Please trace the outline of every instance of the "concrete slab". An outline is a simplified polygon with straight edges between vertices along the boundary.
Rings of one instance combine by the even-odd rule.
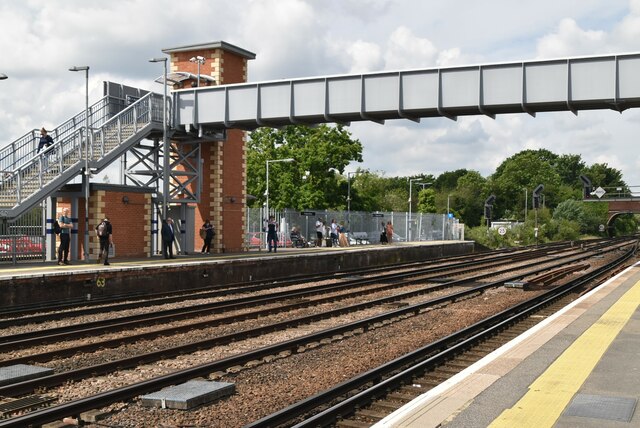
[[[12,384],[32,379],[46,376],[54,374],[54,370],[49,368],[22,364],[15,365],[4,367],[0,367],[0,386]]]
[[[162,390],[142,397],[142,405],[148,407],[155,407],[172,409],[187,410],[216,400],[231,395],[235,392],[235,384],[231,383],[199,380],[193,380],[183,384],[170,387]]]

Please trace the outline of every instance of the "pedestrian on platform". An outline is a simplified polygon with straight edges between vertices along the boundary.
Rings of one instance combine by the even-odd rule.
[[[339,240],[338,238],[340,226],[337,224],[335,219],[331,219],[330,230],[330,234],[332,245],[333,246],[338,246],[339,244]]]
[[[385,244],[389,241],[387,241],[386,229],[386,225],[384,221],[382,221],[381,224],[381,229],[380,242],[381,244]]]
[[[106,217],[95,227],[96,234],[99,239],[99,252],[97,262],[99,265],[102,261],[103,256],[104,254],[104,265],[110,265],[108,260],[110,247],[113,245],[112,232],[112,225]]]
[[[387,242],[391,245],[392,241],[394,230],[393,226],[391,221],[388,221],[386,225],[385,231],[386,233]]]
[[[272,251],[277,252],[278,241],[277,228],[277,223],[275,220],[274,216],[270,216],[268,221],[267,228],[267,236],[268,252]]]
[[[201,236],[203,240],[203,246],[201,252],[203,255],[205,252],[209,255],[212,240],[215,234],[214,226],[211,224],[209,219],[206,219],[203,225],[200,230]]]
[[[325,225],[322,218],[318,218],[315,225],[316,229],[316,236],[317,234],[316,245],[317,247],[321,247],[323,238],[324,236],[325,229]]]
[[[161,231],[162,242],[163,246],[162,252],[165,259],[174,259],[173,252],[173,246],[175,239],[175,230],[172,218],[169,217],[165,220],[163,220]]]
[[[72,228],[73,228],[72,220],[69,216],[69,208],[63,208],[63,214],[57,219],[61,229],[60,236],[60,244],[58,248],[58,265],[70,265],[69,259],[70,237]]]

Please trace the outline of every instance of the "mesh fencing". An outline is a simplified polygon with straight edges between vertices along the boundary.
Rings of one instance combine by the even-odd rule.
[[[365,243],[379,243],[381,234],[386,223],[391,222],[394,230],[393,239],[396,242],[434,241],[443,240],[464,240],[464,225],[460,223],[458,219],[442,214],[420,213],[394,212],[377,212],[318,210],[297,211],[289,209],[282,210],[270,210],[278,225],[279,246],[291,246],[290,232],[295,227],[307,242],[314,242],[316,238],[316,220],[324,221],[323,234],[324,239],[329,237],[329,227],[333,219],[346,229],[350,244]],[[247,235],[246,243],[249,249],[266,245],[266,236],[265,229],[267,216],[263,208],[247,208]]]

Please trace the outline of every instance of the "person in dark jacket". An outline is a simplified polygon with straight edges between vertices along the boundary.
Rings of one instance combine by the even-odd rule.
[[[268,252],[272,251],[277,252],[278,241],[277,230],[277,224],[275,220],[274,216],[270,216],[267,226],[267,234]]]
[[[103,257],[104,257],[104,265],[106,266],[110,265],[108,258],[109,254],[109,250],[113,243],[112,234],[112,226],[108,219],[109,218],[104,218],[103,221],[98,224],[95,229],[99,240],[100,248],[97,263],[100,264]]]
[[[172,218],[170,217],[163,221],[161,231],[162,242],[163,246],[162,252],[165,259],[174,259],[173,252],[173,246],[175,239],[175,230]]]
[[[210,253],[210,249],[212,240],[215,234],[214,228],[209,219],[207,219],[201,228],[201,234],[203,237],[204,243],[201,252],[202,254],[206,253]]]
[[[52,138],[47,132],[45,128],[43,127],[40,131],[40,135],[39,143],[37,149],[37,153],[39,153],[43,148],[47,147],[47,148],[54,144],[54,142]]]

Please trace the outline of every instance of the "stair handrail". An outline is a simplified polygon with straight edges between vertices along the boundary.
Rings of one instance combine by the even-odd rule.
[[[132,125],[134,132],[139,132],[138,126],[142,124],[147,125],[152,122],[158,122],[162,123],[162,95],[151,92],[149,92],[137,100],[129,106],[108,120],[99,127],[92,130],[93,135],[90,159],[98,161],[115,148],[107,149],[105,145],[106,140],[104,137],[109,129],[118,137],[117,147],[129,138],[122,138],[123,134],[122,130],[124,126]]]
[[[21,137],[1,148],[0,149],[0,170],[9,172],[16,170],[21,165],[25,164],[27,160],[36,156],[36,151],[39,140],[39,129],[33,129]],[[115,114],[123,109],[126,104],[126,100],[119,98],[107,95],[89,107],[89,111],[90,127],[96,127],[102,124]],[[71,135],[78,129],[85,126],[85,110],[82,111],[52,130],[48,130],[54,141],[64,140],[67,136]]]
[[[76,126],[75,129],[70,129],[65,133],[65,137],[54,141],[54,144],[39,153],[35,153],[12,170],[3,171],[4,175],[0,179],[0,195],[7,197],[11,194],[15,195],[15,202],[13,206],[20,205],[27,199],[36,194],[44,187],[72,169],[79,171],[83,168],[84,154],[84,126]],[[150,92],[100,123],[97,127],[90,130],[95,135],[105,135],[105,128],[117,126],[118,146],[129,138],[121,139],[123,126],[132,124],[136,132],[142,129],[137,126],[146,125],[152,122],[162,122],[162,95]],[[108,153],[104,149],[104,137],[96,144],[97,139],[93,137],[90,149],[90,161],[102,159]],[[24,186],[37,180],[34,191],[26,195],[22,191]],[[84,123],[84,112],[74,117],[76,124],[79,117]],[[97,144],[99,156],[95,157]],[[169,109],[170,103],[168,98],[167,108]]]

